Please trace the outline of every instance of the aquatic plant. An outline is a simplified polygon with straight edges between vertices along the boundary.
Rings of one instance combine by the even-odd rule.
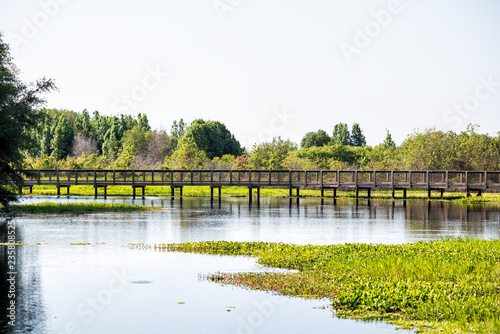
[[[500,240],[448,238],[437,241],[395,245],[371,244],[348,244],[321,246],[311,245],[296,245],[277,243],[216,241],[154,245],[150,247],[160,250],[202,253],[224,255],[240,255],[257,257],[259,263],[269,267],[295,269],[298,273],[218,273],[207,275],[208,280],[225,284],[234,284],[249,288],[276,292],[285,295],[309,298],[329,298],[337,316],[362,319],[381,318],[400,324],[404,328],[419,327],[421,331],[442,332],[500,332]]]
[[[15,213],[51,213],[55,214],[66,213],[82,213],[105,212],[125,212],[142,211],[161,210],[161,208],[152,207],[146,206],[115,203],[98,203],[94,202],[82,203],[64,203],[42,202],[44,203],[15,205],[12,206]]]

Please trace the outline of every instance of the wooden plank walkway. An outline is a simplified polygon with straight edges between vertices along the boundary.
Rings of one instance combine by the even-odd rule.
[[[230,186],[247,187],[249,191],[249,199],[252,200],[252,189],[256,189],[258,201],[261,188],[278,188],[289,189],[290,197],[294,188],[298,197],[300,189],[317,189],[321,191],[321,197],[324,197],[324,191],[331,190],[336,197],[336,190],[344,190],[355,191],[357,198],[360,190],[366,191],[369,198],[372,190],[391,190],[394,198],[396,190],[402,190],[404,199],[408,190],[427,190],[429,199],[432,191],[445,192],[464,192],[468,195],[472,192],[500,192],[500,171],[368,171],[354,170],[348,171],[338,170],[334,171],[330,170],[117,170],[85,170],[42,169],[38,170],[27,170],[30,176],[25,180],[24,187],[29,187],[31,193],[33,186],[41,185],[52,185],[57,187],[57,194],[60,195],[60,188],[67,188],[67,195],[71,186],[78,185],[89,185],[94,187],[96,198],[98,193],[98,188],[103,188],[106,197],[106,187],[111,186],[132,186],[134,199],[137,187],[141,189],[143,197],[147,186],[170,186],[173,197],[175,188],[179,188],[182,197],[182,188],[188,186],[209,186],[211,190],[211,198],[213,199],[214,188],[218,190],[219,199],[223,187]]]

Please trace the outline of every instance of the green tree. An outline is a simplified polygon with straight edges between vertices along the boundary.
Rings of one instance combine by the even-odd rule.
[[[351,142],[352,146],[359,147],[365,147],[366,145],[366,140],[361,128],[358,123],[354,123],[351,129]]]
[[[0,203],[5,206],[17,199],[17,190],[22,187],[25,174],[22,171],[25,166],[24,152],[32,151],[35,147],[31,141],[31,131],[40,120],[40,114],[37,110],[45,101],[39,96],[56,88],[51,80],[42,79],[31,85],[24,84],[18,77],[19,72],[14,65],[10,56],[8,45],[3,42],[3,37],[0,33]]]
[[[349,131],[347,124],[343,123],[339,123],[334,126],[333,134],[331,139],[333,144],[350,145],[352,145],[350,132]]]
[[[178,139],[182,137],[186,132],[188,125],[188,124],[184,122],[182,118],[178,122],[174,120],[171,129],[171,136]]]
[[[148,119],[146,114],[141,114],[140,112],[138,115],[138,125],[143,128],[147,131],[150,131],[151,129]]]
[[[221,157],[227,154],[235,156],[241,155],[243,151],[240,144],[226,127],[225,125],[217,121],[205,121],[201,119],[196,119],[190,126],[185,135],[187,137],[191,137],[194,141],[199,149],[205,152],[208,158],[211,160],[215,157]]]
[[[200,150],[192,137],[184,136],[179,139],[178,148],[171,156],[166,158],[164,167],[172,169],[198,169],[203,167],[204,162],[209,161],[204,151]]]
[[[280,137],[276,137],[272,139],[272,141],[254,145],[250,156],[249,163],[252,168],[276,169],[280,169],[284,168],[284,163],[286,159],[288,154],[293,151],[297,150],[297,145],[289,140],[284,140]]]
[[[52,155],[58,160],[66,157],[71,152],[74,134],[65,116],[61,115],[59,118],[56,128],[55,127],[54,135],[51,142]]]
[[[326,132],[326,131],[320,129],[316,132],[310,132],[306,133],[306,134],[301,141],[301,148],[307,148],[316,146],[317,147],[328,145],[331,140],[331,139]]]
[[[86,137],[95,139],[95,135],[92,128],[91,119],[89,114],[87,110],[85,108],[82,113],[78,114],[78,115],[75,120],[74,126],[75,130],[76,133],[80,133]]]
[[[386,137],[382,143],[382,147],[387,148],[385,149],[396,147],[396,145],[392,138],[392,137],[388,130],[386,128]]]
[[[149,131],[145,128],[141,126],[135,126],[126,132],[123,136],[122,143],[123,147],[130,146],[134,155],[140,152],[144,152],[147,150],[148,142],[148,135]]]

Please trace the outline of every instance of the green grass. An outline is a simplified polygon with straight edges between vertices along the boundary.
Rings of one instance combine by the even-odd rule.
[[[500,194],[484,193],[483,196],[466,198],[464,193],[449,192],[451,193],[444,193],[444,199],[457,201],[464,204],[491,203],[500,203]],[[187,186],[183,188],[183,196],[192,197],[203,197],[210,196],[210,187],[194,186]],[[222,192],[222,197],[248,197],[248,188],[242,187],[223,187]],[[165,197],[171,195],[170,187],[166,186],[151,186],[146,188],[145,196],[154,196]],[[107,196],[132,196],[132,188],[129,186],[109,186],[107,189]],[[72,186],[70,189],[70,196],[94,196],[94,190],[93,186]],[[54,196],[58,193],[55,186],[34,186],[32,196]],[[289,189],[272,189],[262,188],[260,192],[261,196],[266,197],[289,197]],[[427,199],[427,191],[407,191],[407,199]],[[372,198],[392,199],[392,191],[372,191]],[[320,190],[306,190],[300,189],[300,197],[320,197]],[[343,192],[337,191],[338,197],[347,197],[351,198],[355,197],[355,192]],[[360,198],[367,198],[366,191],[359,191]],[[441,194],[433,192],[433,199],[439,199]],[[332,191],[325,191],[325,197],[332,197]],[[402,199],[402,192],[397,190],[396,197]],[[23,195],[29,195],[29,189],[23,188]],[[65,197],[66,191],[63,187],[60,194]],[[103,190],[99,188],[99,196],[103,196]],[[138,189],[136,195],[140,196],[142,192]],[[180,195],[178,188],[175,192],[176,196]],[[213,195],[217,196],[216,188]],[[297,193],[293,190],[293,197]]]
[[[109,203],[97,203],[93,202],[87,203],[66,203],[60,204],[48,202],[43,202],[45,203],[33,204],[12,205],[14,213],[48,213],[52,214],[71,213],[84,213],[107,212],[132,212],[143,211],[160,210],[160,208],[146,206]]]
[[[500,333],[500,240],[460,239],[450,238],[438,241],[396,245],[358,244],[348,244],[323,246],[254,242],[203,242],[156,245],[152,247],[162,250],[229,255],[241,255],[257,257],[260,264],[270,267],[298,270],[298,273],[220,273],[209,275],[208,279],[216,282],[275,292],[286,295],[310,298],[329,298],[337,316],[360,319],[383,319],[406,328],[418,327],[420,331],[427,331],[439,333],[458,333],[463,332]]]

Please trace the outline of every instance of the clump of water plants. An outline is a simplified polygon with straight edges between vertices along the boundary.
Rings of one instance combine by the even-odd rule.
[[[367,244],[347,244],[322,246],[256,242],[235,242],[221,241],[155,245],[151,247],[162,250],[227,255],[241,255],[257,257],[260,264],[270,267],[292,269],[299,271],[292,273],[219,273],[208,275],[209,280],[222,283],[275,292],[285,295],[309,298],[329,298],[336,315],[340,317],[363,319],[381,318],[400,325],[402,329],[419,327],[418,331],[441,332],[465,332],[500,333],[500,240],[450,238],[437,241],[395,245]]]
[[[53,214],[68,213],[73,213],[77,214],[82,213],[109,212],[132,212],[143,211],[160,210],[160,208],[138,205],[134,205],[115,203],[100,203],[96,202],[80,203],[64,203],[42,202],[44,203],[15,205],[12,206],[15,213],[49,213]]]

